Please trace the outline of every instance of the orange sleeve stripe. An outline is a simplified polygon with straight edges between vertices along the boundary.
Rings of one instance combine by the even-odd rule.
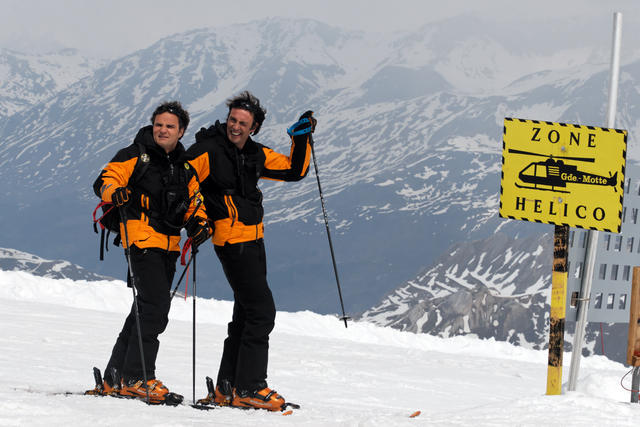
[[[265,155],[265,172],[260,178],[279,181],[286,180],[284,181],[299,180],[307,174],[311,156],[311,148],[308,137],[303,141],[298,140],[296,145],[296,140],[292,136],[292,141],[291,150],[289,156],[278,153],[267,147],[263,147],[263,151]],[[301,146],[302,142],[305,146]]]
[[[103,184],[101,188],[101,199],[104,201],[110,202],[113,194],[118,187],[123,187],[127,185],[139,157],[135,157],[123,162],[111,162],[107,164],[102,174],[102,178]]]
[[[203,153],[189,162],[196,172],[198,176],[198,181],[202,182],[209,176],[210,172],[210,164],[208,151]]]
[[[265,147],[263,150],[265,154],[266,158],[265,163],[265,167],[272,170],[286,170],[291,168],[291,158],[283,154],[278,153],[271,149]],[[293,144],[292,146],[292,153],[293,151]]]
[[[307,144],[307,149],[305,155],[304,166],[302,169],[300,176],[304,176],[307,174],[307,170],[309,166],[311,157],[311,149],[309,144]]]

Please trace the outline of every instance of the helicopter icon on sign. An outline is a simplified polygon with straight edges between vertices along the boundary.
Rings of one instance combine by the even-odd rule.
[[[612,186],[617,193],[617,172],[609,177],[602,176],[585,172],[579,170],[577,165],[566,164],[563,160],[568,160],[582,162],[595,162],[595,158],[570,157],[562,156],[555,156],[513,149],[508,149],[509,153],[532,156],[547,157],[545,161],[531,162],[518,173],[518,177],[522,182],[530,185],[525,185],[515,182],[516,187],[547,191],[552,191],[566,193],[570,192],[556,187],[566,188],[567,183],[606,186]]]

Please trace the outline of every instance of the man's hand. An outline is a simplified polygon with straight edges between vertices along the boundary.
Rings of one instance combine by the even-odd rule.
[[[308,119],[310,124],[311,128],[310,132],[313,133],[315,130],[315,126],[316,128],[317,121],[313,115],[313,111],[309,110],[306,111],[306,112],[301,115],[299,119],[300,121],[303,119]]]
[[[295,123],[287,129],[287,133],[291,136],[300,135],[314,132],[316,127],[317,121],[313,116],[313,111],[309,110],[300,116],[299,121]]]
[[[131,191],[129,187],[118,187],[114,192],[112,196],[112,200],[113,204],[117,207],[122,207],[129,203],[130,199]]]
[[[199,222],[193,222],[186,227],[188,237],[191,238],[193,247],[196,247],[203,243],[207,241],[211,233],[211,230],[206,220],[202,220]]]

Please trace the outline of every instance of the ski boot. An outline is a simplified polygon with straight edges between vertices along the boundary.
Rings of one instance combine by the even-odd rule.
[[[206,397],[197,401],[197,404],[202,405],[230,406],[233,398],[233,389],[230,381],[225,379],[221,380],[221,383],[214,388],[212,379],[207,376],[206,381],[208,392]]]
[[[147,401],[147,391],[148,393],[148,404],[164,404],[174,406],[180,404],[183,400],[183,396],[175,393],[169,392],[168,388],[159,380],[155,379],[148,380],[146,386],[143,380],[138,380],[134,379],[132,380],[124,381],[118,395],[123,397],[134,398]]]
[[[100,369],[94,366],[93,370],[95,383],[96,383],[95,388],[84,392],[87,395],[114,396],[119,394],[120,388],[120,379],[118,374],[116,368],[111,367],[111,373],[106,373],[104,379],[102,378]]]
[[[265,387],[260,389],[251,391],[247,390],[234,390],[231,406],[246,408],[265,409],[271,411],[283,411],[287,406],[285,399],[276,392],[267,387]]]

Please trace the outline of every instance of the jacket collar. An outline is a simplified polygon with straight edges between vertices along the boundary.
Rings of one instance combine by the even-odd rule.
[[[147,150],[163,156],[164,158],[167,154],[163,148],[156,143],[153,138],[153,127],[151,124],[140,129],[134,139],[134,143],[139,143],[144,145]],[[175,159],[182,155],[186,151],[183,145],[179,140],[174,150],[169,153],[168,154],[171,159]]]
[[[237,150],[237,147],[227,138],[226,127],[228,125],[217,120],[214,125],[212,125],[208,128],[201,128],[196,134],[196,142],[203,140],[206,138],[214,138],[222,145],[223,145],[226,151],[231,152],[239,151],[245,153],[251,153],[257,151],[257,146],[251,137],[248,138],[242,150]]]

